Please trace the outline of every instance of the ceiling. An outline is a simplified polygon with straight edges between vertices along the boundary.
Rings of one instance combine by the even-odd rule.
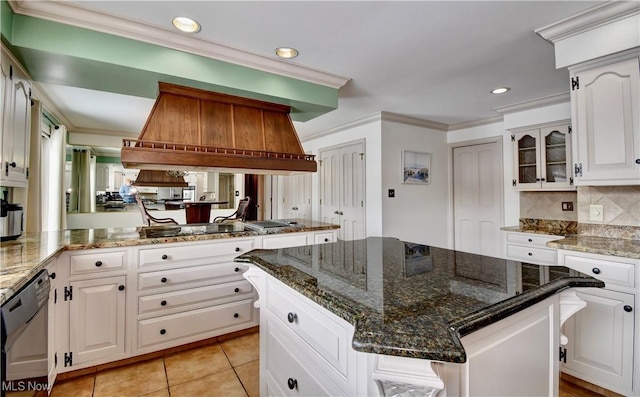
[[[301,67],[345,78],[346,84],[339,88],[337,108],[306,121],[294,122],[301,139],[383,111],[430,121],[442,130],[452,130],[473,122],[494,119],[501,115],[494,109],[508,105],[568,93],[568,70],[555,70],[553,46],[533,31],[602,3],[602,1],[345,1],[251,1],[71,1],[62,3],[46,2],[91,12],[96,21],[104,18],[106,27],[115,20],[137,21],[141,24],[121,34],[141,39],[146,31],[175,36],[174,47],[189,52],[212,43],[244,53],[261,61]],[[37,82],[55,104],[58,112],[71,131],[128,136],[138,136],[154,103],[153,98],[110,92],[107,83],[97,90],[57,76],[56,80],[44,77]],[[62,16],[64,12],[40,8],[35,14],[35,2],[12,2],[14,12],[64,23],[76,23]],[[171,19],[176,16],[191,16],[202,24],[201,32],[188,36],[171,29]],[[287,61],[276,60],[274,49],[280,46],[293,46],[301,52],[297,58]],[[28,70],[65,68],[64,61],[53,58],[45,65],[26,65]],[[491,94],[489,90],[501,86],[511,87],[511,91],[502,95]],[[94,23],[97,30],[108,31]]]

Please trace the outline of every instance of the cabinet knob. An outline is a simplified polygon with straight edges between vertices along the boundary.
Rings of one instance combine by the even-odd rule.
[[[534,241],[530,238],[529,237],[528,242],[532,243],[530,242],[532,242]]]
[[[593,273],[596,274],[600,274],[601,270],[599,268],[595,267],[592,270]]]
[[[160,302],[161,306],[166,306],[167,305],[167,301],[165,300],[164,300]]]
[[[638,159],[636,159],[635,162],[636,164],[640,164],[640,158]]]
[[[96,267],[101,267],[103,263],[102,261],[96,261],[95,264]]]
[[[287,316],[287,319],[289,323],[294,323],[297,319],[297,314],[290,312],[289,312]]]
[[[238,268],[237,266],[234,270],[235,272],[239,272],[240,270],[239,266]]]
[[[239,288],[235,288],[234,291],[235,292],[237,293],[241,291],[240,290]]]
[[[238,318],[239,316],[239,314],[238,313],[234,313],[234,318]]]
[[[51,279],[55,279],[56,277],[56,273],[54,272],[50,274],[49,277]]]
[[[162,277],[161,280],[162,283],[166,283],[168,281],[166,277]]]
[[[168,255],[164,254],[161,256],[162,261],[163,260],[167,260],[168,259]]]
[[[11,162],[7,164],[13,168],[15,168],[17,166],[16,162]]]
[[[235,250],[235,252],[240,252],[240,248],[238,247],[236,247]]]
[[[160,332],[161,336],[162,335],[166,334],[166,329],[161,329]]]
[[[324,241],[325,242],[329,242],[330,241],[329,238],[325,238]]]
[[[633,309],[632,308],[630,305],[625,305],[623,308],[625,312],[632,312]]]
[[[291,390],[293,390],[297,388],[297,380],[292,378],[289,378],[287,382],[288,384],[288,388]]]
[[[118,285],[118,290],[121,291],[122,291],[126,288],[125,287],[124,285],[120,285],[119,287]]]
[[[543,182],[547,180],[545,178],[541,178],[541,179],[539,180]]]
[[[529,251],[528,256],[532,256],[534,255],[530,252]]]

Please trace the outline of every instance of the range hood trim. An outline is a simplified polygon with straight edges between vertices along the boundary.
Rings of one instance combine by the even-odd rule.
[[[141,169],[133,185],[133,186],[158,187],[187,187],[188,183],[184,179],[184,177],[174,176],[169,175],[166,170],[155,170]]]

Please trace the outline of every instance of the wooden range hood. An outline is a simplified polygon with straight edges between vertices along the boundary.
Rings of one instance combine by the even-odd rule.
[[[303,172],[317,172],[317,166],[314,155],[305,154],[289,116],[290,106],[276,104],[160,82],[158,97],[138,140],[124,139],[121,151],[121,161],[125,168],[137,168],[143,170],[191,170],[257,174],[270,174],[287,175]]]

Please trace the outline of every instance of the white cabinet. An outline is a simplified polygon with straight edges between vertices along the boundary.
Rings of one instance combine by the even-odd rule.
[[[557,264],[557,250],[553,248],[547,248],[545,243],[555,240],[562,239],[562,236],[547,235],[521,232],[505,232],[506,248],[506,258],[518,261],[542,265],[549,265],[553,266]]]
[[[326,231],[310,232],[288,233],[281,234],[265,235],[260,238],[261,244],[261,248],[266,249],[275,249],[293,247],[298,247],[308,245],[315,245],[336,242],[339,230],[324,230]]]
[[[571,166],[571,141],[570,137],[571,126],[567,123],[540,128],[522,130],[511,134],[514,169],[513,187],[518,190],[574,190]]]
[[[96,163],[96,191],[112,191],[109,184],[110,178],[109,179],[110,169],[110,165],[103,163]]]
[[[578,67],[571,70],[571,96],[574,149],[573,153],[575,181],[575,185],[640,185],[640,82],[639,61],[637,57],[620,62],[597,67]]]
[[[342,240],[353,240],[366,238],[365,217],[365,173],[364,142],[356,142],[340,147],[324,149],[319,152],[319,161],[320,221],[340,225],[338,238]]]
[[[0,182],[3,186],[26,187],[28,175],[31,114],[31,84],[24,73],[17,67],[17,63],[12,63],[11,59],[3,46],[1,64],[3,97],[1,147],[1,161]]]
[[[312,217],[312,213],[311,196],[312,192],[311,181],[311,173],[297,174],[299,175],[285,176],[281,177],[282,185],[282,208],[281,217],[288,218],[301,219],[305,221],[310,221]]]
[[[639,319],[635,312],[639,295],[637,284],[637,267],[640,260],[559,250],[559,262],[565,266],[605,281],[605,289],[582,289],[576,294],[588,305],[565,323],[564,332],[568,339],[566,350],[566,359],[561,368],[563,372],[624,395],[637,395],[639,386],[637,366],[639,362],[638,349],[634,349],[638,342],[637,332]]]

